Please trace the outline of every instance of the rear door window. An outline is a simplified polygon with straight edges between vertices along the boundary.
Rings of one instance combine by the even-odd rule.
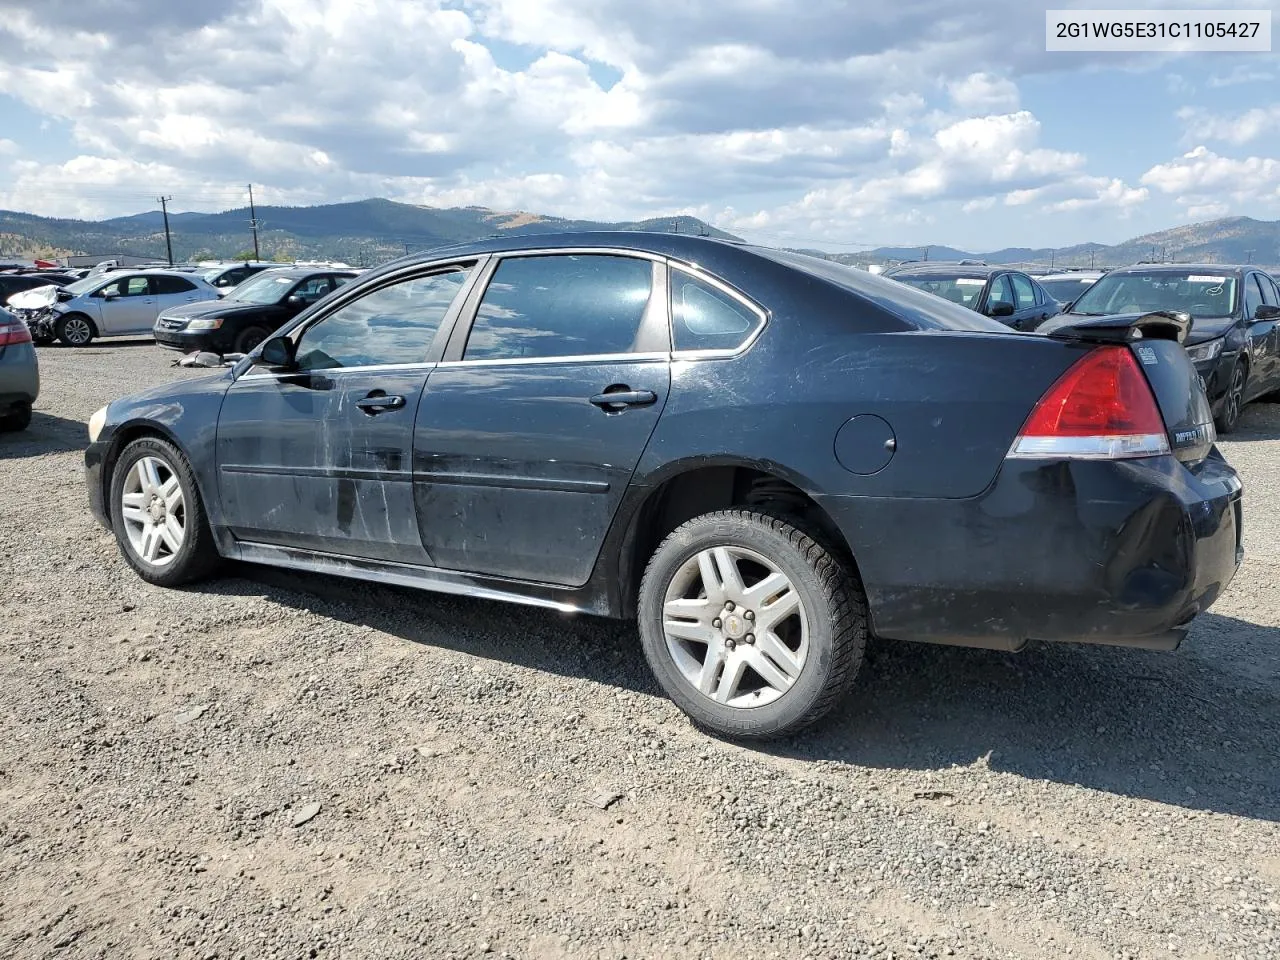
[[[478,308],[463,354],[463,360],[543,359],[627,354],[635,351],[652,290],[653,265],[646,259],[602,254],[509,257],[500,262]]]

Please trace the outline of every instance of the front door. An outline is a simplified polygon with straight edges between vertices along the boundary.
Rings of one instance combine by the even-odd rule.
[[[1255,358],[1261,353],[1261,360],[1255,360],[1260,392],[1265,393],[1280,389],[1280,322],[1272,320],[1255,322],[1249,331],[1255,342],[1254,349]],[[1280,306],[1280,292],[1272,278],[1264,274],[1254,274],[1255,279],[1261,288],[1263,303],[1273,306]]]
[[[362,558],[421,563],[426,560],[414,510],[412,480],[413,429],[436,337],[468,274],[465,269],[453,268],[387,284],[316,319],[297,336],[297,369],[283,373],[252,368],[228,389],[219,419],[217,445],[220,492],[226,522],[238,539],[280,546],[294,546]]]
[[[107,285],[95,294],[100,303],[100,333],[105,336],[112,336],[151,332],[158,313],[157,300],[152,287],[151,278],[145,275],[124,276]]]
[[[447,361],[431,372],[419,411],[414,442],[414,485],[421,537],[432,563],[447,569],[575,587],[588,581],[605,536],[666,402],[670,379],[667,308],[660,266],[641,258],[601,254],[509,256],[499,261],[470,328],[455,335]]]

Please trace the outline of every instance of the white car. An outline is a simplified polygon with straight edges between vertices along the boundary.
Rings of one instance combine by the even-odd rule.
[[[162,310],[179,305],[217,299],[220,292],[198,275],[170,270],[143,269],[139,270],[119,270],[90,277],[58,289],[52,295],[50,325],[53,334],[67,346],[85,346],[95,338],[145,334],[150,336],[157,318]]]

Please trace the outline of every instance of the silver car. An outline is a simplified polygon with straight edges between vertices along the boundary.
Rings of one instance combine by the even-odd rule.
[[[26,324],[7,311],[0,309],[0,432],[26,429],[31,419],[32,406],[39,394],[39,373],[37,356]]]
[[[97,337],[150,334],[160,312],[169,307],[219,298],[219,291],[198,275],[177,271],[148,269],[144,270],[120,270],[89,277],[57,290],[51,309],[54,313],[52,328],[57,338],[68,346],[85,346]]]

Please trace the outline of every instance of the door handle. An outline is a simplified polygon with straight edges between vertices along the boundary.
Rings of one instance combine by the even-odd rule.
[[[651,405],[657,401],[657,396],[653,391],[641,390],[624,390],[607,391],[590,398],[590,403],[604,410],[615,412],[627,407]]]
[[[391,410],[403,408],[406,403],[405,397],[396,395],[389,396],[379,391],[375,391],[368,396],[356,401],[356,406],[363,411],[371,416]]]

